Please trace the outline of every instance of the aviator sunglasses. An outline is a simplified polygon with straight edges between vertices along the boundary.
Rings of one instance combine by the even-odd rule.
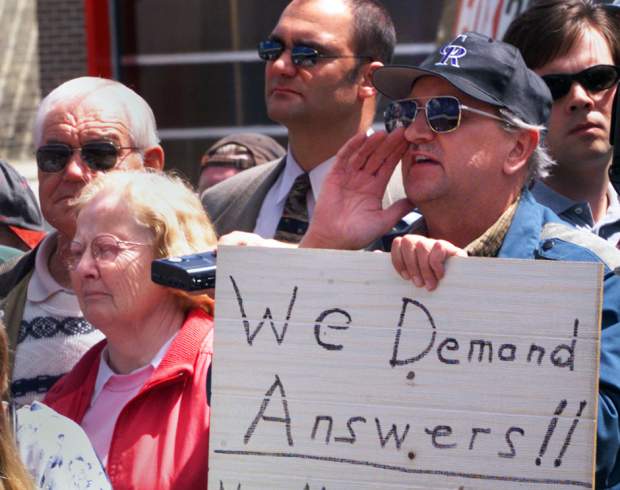
[[[320,53],[316,48],[301,44],[294,44],[291,49],[291,58],[294,65],[305,67],[312,67],[321,59],[355,58],[360,59],[373,59],[368,56],[338,55],[328,55]],[[265,61],[276,61],[286,49],[283,43],[277,40],[272,40],[261,41],[258,46],[258,53],[260,58]]]
[[[469,107],[460,103],[456,97],[450,96],[436,96],[428,99],[424,105],[421,105],[419,101],[415,99],[404,99],[391,102],[387,107],[384,113],[384,120],[386,131],[389,133],[399,127],[408,127],[415,119],[419,110],[425,111],[426,120],[431,130],[437,133],[446,133],[454,131],[459,127],[461,119],[462,111],[466,111],[494,119],[502,122],[508,124],[506,120],[493,114]]]
[[[109,170],[116,165],[120,153],[124,150],[128,150],[135,151],[139,149],[135,147],[120,147],[109,141],[87,142],[81,147],[72,147],[66,144],[60,143],[53,143],[40,146],[36,152],[36,157],[38,168],[42,171],[48,173],[54,173],[59,172],[65,168],[73,155],[74,151],[79,150],[82,159],[87,165],[91,169],[95,171],[104,171]]]
[[[577,82],[583,86],[588,92],[599,92],[610,88],[618,82],[620,78],[620,67],[612,65],[596,65],[574,74],[552,74],[541,76],[552,93],[553,100],[557,100],[567,95],[571,88],[573,82]]]

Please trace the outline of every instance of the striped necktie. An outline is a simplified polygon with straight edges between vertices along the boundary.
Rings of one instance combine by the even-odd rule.
[[[307,193],[311,188],[309,176],[306,172],[296,178],[285,202],[282,216],[277,227],[274,239],[292,243],[299,243],[307,230],[309,222],[307,204]]]

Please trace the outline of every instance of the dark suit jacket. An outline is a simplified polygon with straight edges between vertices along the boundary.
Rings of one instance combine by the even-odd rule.
[[[286,156],[281,159],[248,169],[206,190],[201,197],[202,203],[212,221],[219,236],[234,231],[240,231],[253,232],[263,201],[285,166]],[[401,173],[399,165],[394,172],[386,190],[383,200],[384,207],[400,199],[405,197]]]

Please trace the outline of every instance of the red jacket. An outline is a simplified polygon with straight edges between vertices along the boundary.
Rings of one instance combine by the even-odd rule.
[[[106,469],[114,490],[175,490],[206,489],[208,476],[209,409],[206,390],[207,372],[212,359],[213,331],[212,317],[200,309],[190,311],[183,325],[157,369],[135,397],[127,403],[120,413],[111,442]],[[106,343],[105,339],[91,348],[71,371],[59,380],[46,395],[44,402],[55,410],[80,424],[90,404],[98,370],[101,352]]]

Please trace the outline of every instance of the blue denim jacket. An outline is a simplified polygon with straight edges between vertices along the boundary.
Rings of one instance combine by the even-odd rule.
[[[499,257],[598,262],[604,264],[604,282],[600,366],[597,443],[596,489],[620,489],[620,420],[619,416],[620,402],[620,275],[615,271],[620,265],[620,252],[603,240],[591,233],[574,228],[564,222],[549,209],[537,203],[529,191],[525,191],[510,228],[498,255]]]

